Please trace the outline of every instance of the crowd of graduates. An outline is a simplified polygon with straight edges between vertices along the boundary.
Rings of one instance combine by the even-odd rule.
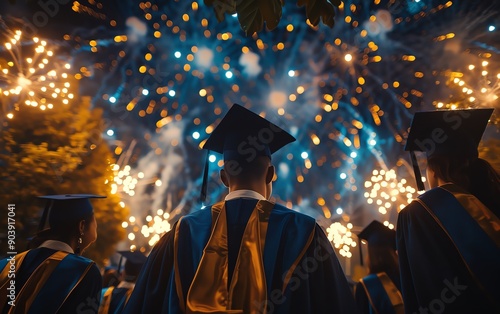
[[[479,158],[477,149],[493,109],[447,110],[415,113],[405,147],[411,154],[419,189],[423,189],[419,166],[413,152],[424,151],[427,157],[426,177],[431,189],[421,195],[399,213],[395,231],[374,220],[357,235],[368,243],[368,251],[363,260],[370,272],[351,289],[331,244],[322,229],[313,218],[270,201],[275,170],[272,164],[272,154],[294,140],[284,129],[235,103],[206,141],[204,148],[224,155],[224,165],[219,177],[229,192],[224,199],[203,209],[194,210],[174,223],[172,230],[165,234],[147,256],[139,252],[120,251],[121,258],[117,269],[109,268],[101,272],[94,262],[80,255],[97,237],[97,227],[90,199],[100,197],[95,195],[61,195],[43,196],[49,202],[43,213],[38,234],[32,239],[32,249],[0,261],[0,307],[3,313],[389,313],[500,313],[500,201],[500,176],[487,161]]]

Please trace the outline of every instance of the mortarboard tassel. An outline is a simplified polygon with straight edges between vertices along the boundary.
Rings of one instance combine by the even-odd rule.
[[[364,264],[362,249],[362,241],[358,236],[359,256],[360,254],[360,265],[363,266]]]
[[[117,276],[120,276],[121,269],[122,267],[122,263],[123,257],[121,254],[119,261],[117,269]]]
[[[425,189],[421,176],[421,174],[417,159],[414,151],[410,151],[410,153],[412,164],[414,170],[417,187],[418,191],[425,191]]]
[[[210,151],[208,150],[207,152],[204,170],[203,177],[203,179],[201,191],[200,200],[203,206],[206,199],[207,193],[207,187],[209,164],[209,159]]]

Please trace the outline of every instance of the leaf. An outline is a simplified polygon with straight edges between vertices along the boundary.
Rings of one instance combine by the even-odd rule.
[[[266,23],[266,27],[268,30],[272,30],[276,28],[282,16],[282,10],[283,2],[280,0],[237,0],[236,10],[238,15],[238,19],[243,30],[245,31],[246,35],[251,35],[262,30],[264,22]]]
[[[298,0],[297,5],[300,7],[305,5],[306,9],[306,15],[310,22],[313,26],[317,26],[322,19],[323,23],[331,28],[334,26],[334,20],[335,14],[334,5],[338,7],[342,2],[339,0]]]
[[[224,21],[225,17],[225,14],[232,14],[236,13],[236,0],[204,0],[204,4],[208,6],[213,6],[214,11],[216,15],[217,20],[220,22]]]
[[[267,30],[272,30],[277,27],[282,17],[282,8],[284,5],[285,0],[204,0],[205,5],[213,7],[217,18],[219,22],[224,21],[226,14],[232,14],[237,13],[240,25],[247,35],[251,35],[262,30],[265,22]],[[330,27],[334,27],[334,22],[335,12],[334,7],[339,7],[341,4],[341,0],[297,0],[299,7],[306,5],[306,15],[312,25],[317,26],[321,20]]]

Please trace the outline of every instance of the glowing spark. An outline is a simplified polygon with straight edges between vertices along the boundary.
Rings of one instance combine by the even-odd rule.
[[[407,185],[407,182],[404,178],[398,181],[395,170],[392,169],[387,171],[382,169],[383,170],[373,170],[371,178],[364,183],[366,191],[364,195],[368,204],[373,204],[377,206],[380,214],[385,215],[396,206],[398,212],[404,208],[408,204],[417,196],[417,190],[410,185]]]
[[[19,111],[22,104],[33,107],[37,107],[41,110],[51,109],[56,105],[67,105],[74,96],[68,89],[71,85],[68,79],[68,75],[67,70],[72,67],[68,64],[62,64],[54,58],[54,53],[51,46],[46,42],[35,37],[30,39],[25,39],[21,31],[17,30],[11,34],[11,36],[4,45],[6,49],[0,55],[0,59],[4,59],[0,65],[0,94],[2,105],[2,115],[12,118],[14,116],[13,111]]]
[[[356,241],[353,240],[351,231],[352,227],[352,223],[349,223],[345,226],[338,222],[334,222],[336,223],[331,224],[329,228],[327,228],[328,239],[332,242],[335,248],[336,248],[340,255],[347,258],[351,258],[352,256],[350,249],[356,247]]]

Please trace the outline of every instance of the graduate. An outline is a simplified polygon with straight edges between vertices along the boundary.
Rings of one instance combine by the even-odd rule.
[[[99,310],[99,314],[105,314],[112,313],[117,314],[122,312],[126,304],[127,303],[134,288],[136,280],[141,270],[141,269],[147,258],[144,254],[138,251],[131,252],[129,251],[120,251],[118,252],[121,256],[119,264],[119,269],[121,268],[122,258],[126,259],[120,283],[116,287],[112,286],[103,289],[101,295],[101,302]]]
[[[0,303],[3,313],[97,313],[102,282],[100,271],[94,262],[80,255],[87,247],[97,239],[97,226],[92,205],[88,199],[93,198],[100,198],[104,196],[84,194],[75,194],[71,195],[53,195],[40,197],[49,201],[43,212],[38,235],[33,240],[35,244],[33,248],[15,256],[15,277],[7,275],[12,268],[10,260],[5,259],[0,262]],[[12,284],[11,280],[15,280],[15,300],[13,305],[10,298],[6,299],[8,286]],[[43,230],[48,215],[49,228]]]
[[[500,313],[500,177],[486,161],[478,157],[478,146],[493,109],[468,109],[464,110],[421,112],[417,112],[413,118],[405,149],[411,152],[419,188],[423,189],[420,171],[413,151],[424,151],[427,157],[427,180],[431,188],[408,205],[399,213],[397,227],[397,244],[402,282],[402,292],[406,313]]]
[[[102,276],[103,284],[103,288],[111,287],[112,286],[116,287],[120,282],[120,276],[116,268],[112,266],[106,266],[104,269]]]
[[[234,104],[212,133],[204,145],[204,149],[223,154],[224,166],[220,173],[220,178],[229,191],[225,199],[183,217],[174,225],[172,230],[162,237],[150,254],[124,313],[356,313],[357,309],[350,288],[332,247],[325,234],[313,218],[269,201],[272,190],[271,185],[275,170],[271,162],[271,155],[295,139],[283,129],[241,106]]]
[[[396,232],[383,225],[381,222],[374,220],[358,234],[358,238],[367,242],[368,250],[367,260],[368,260],[369,275],[361,279],[355,287],[354,293],[356,302],[363,313],[404,314],[403,300],[400,290],[400,279],[398,261],[396,250]]]

